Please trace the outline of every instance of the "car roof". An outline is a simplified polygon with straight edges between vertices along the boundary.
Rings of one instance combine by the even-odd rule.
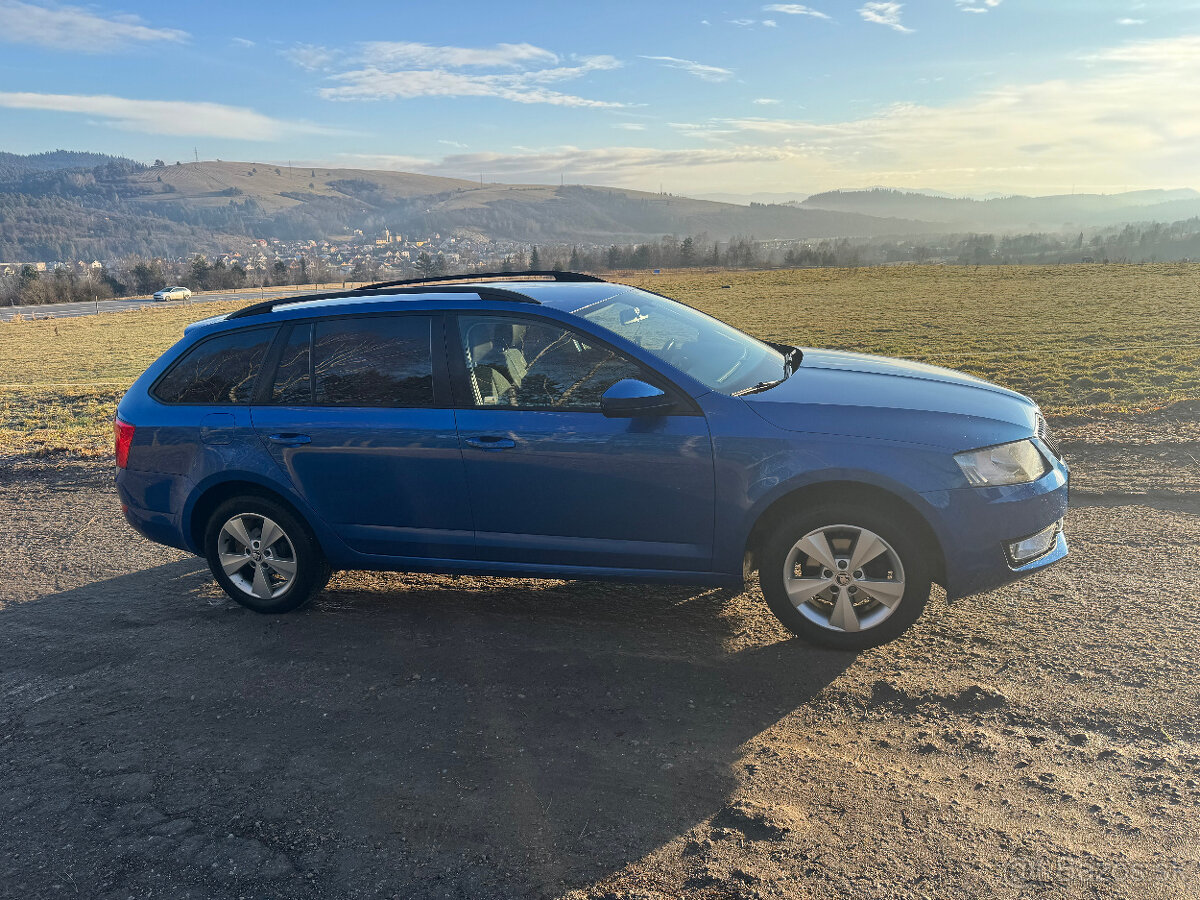
[[[441,307],[470,308],[483,301],[493,310],[497,304],[514,308],[527,304],[569,313],[635,289],[629,286],[575,273],[546,271],[530,273],[491,273],[379,283],[345,291],[276,298],[192,324],[187,331],[219,322],[255,324],[314,315],[403,308],[401,304]]]

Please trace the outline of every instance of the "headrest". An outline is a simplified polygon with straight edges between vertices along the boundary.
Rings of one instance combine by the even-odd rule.
[[[468,340],[472,357],[476,362],[494,350],[504,350],[523,342],[527,326],[502,323],[476,323],[469,329]]]

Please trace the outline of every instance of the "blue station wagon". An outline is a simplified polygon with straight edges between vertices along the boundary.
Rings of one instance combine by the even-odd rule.
[[[197,323],[135,382],[119,405],[115,422],[117,483],[126,520],[147,538],[206,557],[217,582],[238,602],[264,614],[295,609],[320,591],[337,568],[681,583],[739,588],[755,570],[769,607],[793,633],[833,647],[856,650],[892,640],[921,615],[935,581],[955,598],[995,588],[1066,557],[1067,467],[1034,401],[963,373],[901,360],[767,343],[662,295],[580,274],[547,271],[386,283],[352,291],[269,301]]]

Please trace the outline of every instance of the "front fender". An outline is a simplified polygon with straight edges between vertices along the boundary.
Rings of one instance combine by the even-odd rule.
[[[949,455],[926,446],[843,438],[835,436],[791,434],[764,442],[762,437],[744,442],[737,438],[715,438],[718,496],[718,511],[715,570],[728,573],[741,572],[746,544],[756,523],[771,506],[790,494],[823,484],[840,482],[862,485],[889,493],[909,505],[924,519],[941,545],[946,544],[945,523],[923,493],[947,486],[962,478]]]

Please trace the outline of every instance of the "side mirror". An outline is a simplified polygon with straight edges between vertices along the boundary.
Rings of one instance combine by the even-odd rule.
[[[636,379],[624,379],[612,385],[601,397],[601,409],[605,417],[614,418],[621,418],[665,415],[675,407],[675,401],[660,389]]]

